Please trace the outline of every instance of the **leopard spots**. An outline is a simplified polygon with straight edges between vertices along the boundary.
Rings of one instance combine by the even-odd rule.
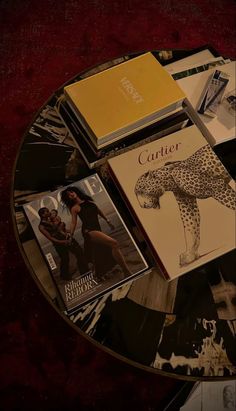
[[[159,208],[159,198],[166,191],[172,191],[178,203],[181,217],[186,237],[186,251],[180,255],[180,264],[187,264],[198,257],[198,249],[200,241],[200,215],[197,203],[197,199],[205,199],[211,197],[232,210],[236,210],[236,193],[229,184],[231,177],[226,170],[209,145],[205,145],[188,158],[181,161],[169,162],[159,169],[147,172],[140,176],[136,183],[134,190],[139,202],[140,206],[144,208]]]

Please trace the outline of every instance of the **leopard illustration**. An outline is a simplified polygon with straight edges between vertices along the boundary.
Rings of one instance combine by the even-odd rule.
[[[198,248],[200,244],[200,214],[197,202],[197,199],[205,199],[211,197],[232,210],[236,210],[236,192],[229,184],[232,178],[222,164],[209,145],[205,145],[198,150],[185,160],[165,163],[161,168],[146,172],[138,178],[135,187],[135,191],[139,204],[143,208],[160,208],[160,197],[167,191],[173,192],[178,204],[184,229],[186,248],[184,252],[180,254],[180,267],[189,264],[199,258]]]

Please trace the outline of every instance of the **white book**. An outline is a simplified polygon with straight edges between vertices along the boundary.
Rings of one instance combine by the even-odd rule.
[[[235,125],[236,123],[235,110],[230,110],[225,97],[231,92],[235,92],[236,85],[235,84],[235,72],[236,68],[235,61],[234,61],[219,67],[219,70],[229,75],[229,81],[222,97],[221,102],[218,106],[216,115],[213,119],[204,114],[199,114],[200,118],[210,133],[211,137],[211,141],[208,142],[213,146],[235,138],[236,134],[236,129]],[[187,96],[188,99],[195,110],[197,110],[204,93],[207,82],[214,72],[215,68],[187,77],[177,80],[177,82]]]
[[[211,51],[207,49],[202,51],[201,51],[172,63],[165,65],[164,67],[171,75],[175,73],[186,69],[186,67],[195,65],[194,66],[203,64],[207,61],[212,59],[214,56],[211,52]]]
[[[230,62],[229,58],[227,60],[222,57],[218,57],[220,58],[214,58],[210,60],[207,60],[203,63],[197,63],[193,65],[186,66],[185,68],[181,69],[174,73],[172,73],[172,78],[173,76],[174,80],[178,80],[185,77],[191,76],[200,72],[209,70],[210,69],[219,66],[221,66]]]

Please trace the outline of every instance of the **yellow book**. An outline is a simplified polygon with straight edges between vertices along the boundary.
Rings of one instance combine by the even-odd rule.
[[[142,128],[154,122],[173,111],[181,107],[185,94],[177,84],[156,59],[150,51],[111,68],[84,79],[65,87],[64,91],[68,101],[76,113],[79,120],[87,132],[90,138],[98,149],[126,136],[133,132]]]

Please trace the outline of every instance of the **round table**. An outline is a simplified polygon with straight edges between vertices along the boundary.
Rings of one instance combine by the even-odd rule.
[[[236,378],[236,354],[235,275],[232,268],[236,266],[236,253],[230,253],[201,268],[168,283],[159,275],[153,272],[110,292],[81,308],[77,313],[67,317],[63,312],[55,287],[36,241],[23,213],[22,204],[34,200],[38,196],[87,176],[90,172],[63,123],[57,111],[58,97],[63,91],[63,87],[52,96],[38,112],[24,136],[18,155],[14,170],[14,178],[12,201],[16,237],[25,262],[38,286],[55,309],[72,327],[103,349],[123,360],[153,372],[184,379],[209,379]],[[156,58],[163,64],[190,55],[191,51],[176,50],[167,52],[153,51]],[[70,80],[67,84],[91,74],[105,69],[128,59],[138,53],[110,61],[87,71]],[[102,165],[96,170],[102,179],[107,177]],[[222,151],[222,161],[226,152]],[[225,291],[228,285],[230,292]]]

